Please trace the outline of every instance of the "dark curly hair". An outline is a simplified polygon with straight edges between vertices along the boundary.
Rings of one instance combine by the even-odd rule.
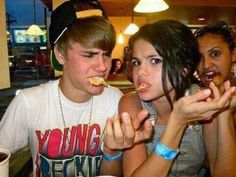
[[[129,42],[129,46],[132,54],[132,48],[135,41],[139,39],[143,39],[150,43],[155,49],[158,53],[163,59],[162,83],[164,93],[173,109],[173,106],[167,88],[167,75],[170,82],[175,90],[176,94],[176,100],[182,97],[185,93],[188,88],[190,88],[191,84],[196,81],[195,77],[193,75],[200,60],[200,55],[198,51],[197,43],[190,28],[183,24],[179,22],[172,20],[160,20],[160,21],[142,26],[139,31],[130,38]]]
[[[194,32],[194,36],[197,38],[203,36],[208,33],[212,34],[216,34],[222,36],[225,41],[226,42],[227,42],[231,50],[235,48],[236,47],[235,42],[233,37],[233,33],[229,27],[226,22],[222,21],[216,21],[216,22],[209,24],[198,29]]]

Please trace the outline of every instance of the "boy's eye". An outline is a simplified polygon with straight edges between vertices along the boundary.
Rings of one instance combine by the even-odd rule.
[[[142,63],[138,60],[132,60],[131,62],[133,66],[137,66],[141,64]]]
[[[92,58],[94,56],[92,55],[83,55],[83,57],[88,58]]]
[[[95,54],[93,53],[88,53],[81,55],[86,58],[91,58],[95,56]]]
[[[220,55],[220,51],[212,51],[210,54],[212,58],[218,57]]]
[[[157,64],[162,62],[162,60],[158,58],[155,58],[151,59],[151,61],[152,64]]]
[[[111,52],[107,52],[103,54],[103,55],[107,57],[111,57]]]
[[[89,52],[82,55],[82,56],[86,58],[95,58],[99,56],[97,55],[100,55],[98,52]],[[106,52],[102,54],[103,57],[106,58],[110,58],[111,56],[111,52]]]

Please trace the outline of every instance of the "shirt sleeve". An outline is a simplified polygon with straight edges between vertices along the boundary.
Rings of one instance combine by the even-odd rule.
[[[29,107],[23,93],[22,94],[22,90],[12,101],[9,105],[0,123],[0,147],[3,147],[8,149],[13,153],[18,150],[28,145],[28,134],[27,121],[28,117]]]

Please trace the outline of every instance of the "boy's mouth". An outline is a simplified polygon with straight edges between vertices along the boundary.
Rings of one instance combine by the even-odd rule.
[[[108,85],[105,81],[103,77],[89,77],[88,80],[90,83],[91,84],[97,86],[103,85],[107,87]]]

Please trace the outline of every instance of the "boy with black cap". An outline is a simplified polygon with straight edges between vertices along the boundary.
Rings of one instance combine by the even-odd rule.
[[[63,71],[63,75],[59,80],[51,81],[45,84],[31,88],[22,90],[14,99],[8,108],[0,124],[0,146],[7,148],[13,153],[23,147],[29,144],[33,160],[33,171],[34,177],[45,176],[83,176],[90,177],[99,175],[99,168],[102,157],[101,145],[103,138],[106,121],[108,117],[112,117],[117,114],[118,102],[122,94],[119,90],[106,85],[105,80],[109,73],[111,62],[111,54],[115,44],[115,32],[113,27],[107,19],[101,6],[97,0],[81,0],[76,2],[68,1],[63,3],[52,12],[51,23],[49,30],[49,40],[53,51],[52,58],[52,63],[55,69]],[[110,163],[121,158],[122,152],[112,156],[106,155],[105,159]]]

